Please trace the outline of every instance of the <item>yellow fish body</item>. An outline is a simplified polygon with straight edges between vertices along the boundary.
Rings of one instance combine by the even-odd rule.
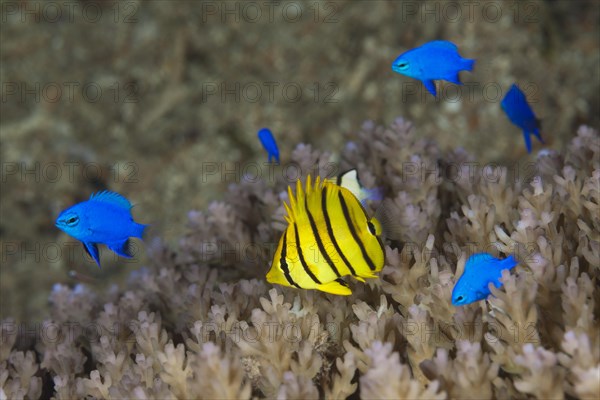
[[[365,210],[351,191],[326,180],[322,182],[317,175],[313,186],[309,175],[306,182],[306,192],[304,192],[300,180],[297,181],[296,196],[292,194],[291,187],[288,187],[290,205],[285,204],[288,225],[280,240],[270,269],[266,277],[268,282],[303,289],[315,289],[338,295],[350,295],[351,291],[341,277],[350,275],[363,282],[365,278],[376,278],[375,273],[383,268],[385,256],[382,240],[377,236],[381,234],[381,225],[376,218],[369,219]]]

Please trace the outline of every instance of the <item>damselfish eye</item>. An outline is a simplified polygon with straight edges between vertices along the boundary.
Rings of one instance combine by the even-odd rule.
[[[400,69],[404,69],[408,68],[408,63],[404,62],[401,62],[396,66]]]
[[[78,220],[80,218],[76,217],[72,217],[70,218],[65,222],[69,225],[75,224]]]

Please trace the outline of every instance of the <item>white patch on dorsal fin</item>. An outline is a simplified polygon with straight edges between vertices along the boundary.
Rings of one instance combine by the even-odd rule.
[[[440,48],[457,51],[458,50],[457,46],[453,43],[448,41],[440,40],[435,40],[437,41],[432,41],[427,43],[420,47],[427,47]]]
[[[356,169],[352,169],[340,174],[337,178],[337,185],[345,188],[352,192],[352,194],[360,200],[362,196],[361,197],[361,192],[363,188],[358,178],[358,174]]]
[[[131,209],[132,207],[131,203],[123,196],[118,193],[105,190],[91,195],[90,200],[102,202],[111,203],[123,207],[127,209]]]

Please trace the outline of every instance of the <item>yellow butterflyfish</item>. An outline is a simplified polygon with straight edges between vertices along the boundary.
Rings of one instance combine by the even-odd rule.
[[[303,289],[315,289],[338,295],[350,295],[351,291],[346,282],[340,278],[350,275],[363,282],[365,278],[375,278],[384,265],[385,255],[383,244],[379,236],[381,232],[381,225],[376,218],[369,218],[361,203],[350,190],[326,180],[322,181],[317,176],[313,185],[308,175],[305,193],[299,179],[296,185],[296,195],[292,195],[292,188],[288,186],[289,204],[285,204],[288,225],[280,240],[270,269],[266,277],[268,282]]]

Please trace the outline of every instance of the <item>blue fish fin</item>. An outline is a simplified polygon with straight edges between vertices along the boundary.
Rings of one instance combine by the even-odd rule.
[[[420,47],[423,48],[440,48],[454,51],[458,51],[458,47],[453,43],[448,41],[442,40],[435,40],[437,41],[432,41],[425,44]]]
[[[533,133],[539,141],[543,144],[545,144],[545,143],[540,134],[539,129],[538,130],[537,128],[532,131]],[[538,119],[538,123],[539,125],[539,121]]]
[[[133,232],[132,236],[142,239],[143,239],[143,235],[145,230],[148,225],[136,223],[134,222]]]
[[[502,259],[503,267],[502,269],[509,269],[509,270],[515,267],[518,263],[518,261],[511,255],[508,256],[508,257],[503,260]]]
[[[127,209],[131,209],[132,207],[131,203],[123,196],[118,193],[109,191],[102,191],[91,195],[90,200],[108,203],[114,204]]]
[[[107,247],[119,255],[127,258],[131,258],[133,257],[133,253],[131,243],[132,243],[130,239],[126,239],[126,240],[121,242],[107,243]]]
[[[462,59],[462,65],[463,63],[461,70],[463,70],[472,71],[476,60],[474,59]]]
[[[382,201],[384,196],[383,189],[380,187],[374,187],[376,188],[368,189],[363,189],[363,191],[365,196],[362,200],[361,198],[361,202],[364,206],[369,200],[372,201]]]
[[[531,138],[529,132],[528,132],[525,130],[523,130],[523,132],[526,148],[528,153],[531,153],[532,149]]]
[[[89,254],[91,258],[93,258],[99,267],[101,267],[99,257],[99,251],[96,243],[87,242],[83,242],[85,250]]]
[[[423,80],[422,82],[429,92],[435,97],[437,96],[436,88],[435,84],[433,80]]]

